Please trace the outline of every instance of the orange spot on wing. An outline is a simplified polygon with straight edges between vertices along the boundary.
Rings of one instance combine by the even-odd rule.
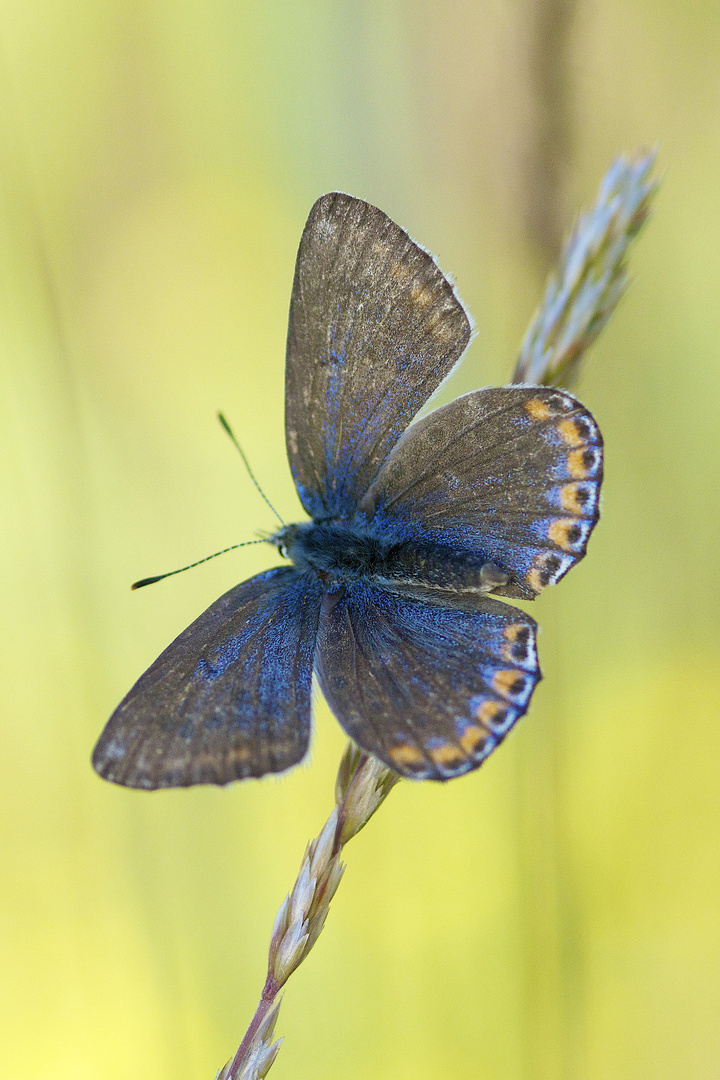
[[[576,479],[586,479],[591,475],[595,465],[596,460],[593,452],[585,448],[581,448],[571,451],[568,455],[566,462],[567,469],[570,475]]]
[[[473,756],[480,751],[486,742],[488,737],[488,733],[486,729],[482,727],[473,725],[468,725],[459,740],[461,748],[469,756]]]
[[[526,686],[526,679],[515,669],[498,671],[493,678],[492,683],[493,689],[502,696],[508,698],[512,698],[523,692]]]
[[[419,748],[411,744],[400,744],[389,750],[389,755],[393,762],[400,768],[406,767],[410,768],[425,764],[425,756]]]
[[[582,538],[581,526],[572,519],[556,519],[549,526],[547,535],[549,539],[563,550],[569,552],[573,552]]]
[[[579,515],[583,513],[589,500],[582,501],[582,493],[588,490],[577,483],[571,483],[563,486],[560,490],[560,502],[563,509]]]
[[[507,708],[502,703],[489,699],[482,702],[475,712],[475,716],[480,724],[489,727],[494,723],[503,722],[507,714]]]
[[[575,447],[582,446],[588,441],[576,421],[572,418],[568,418],[563,420],[557,425],[557,429],[562,439],[567,445]]]
[[[534,420],[543,421],[551,418],[553,413],[546,402],[539,398],[530,398],[525,402],[524,407],[526,411]]]
[[[530,628],[525,624],[519,623],[507,626],[503,632],[503,636],[508,644],[503,647],[503,654],[505,659],[511,663],[516,660],[526,660],[530,652]],[[519,645],[517,639],[521,639]]]
[[[537,567],[532,567],[526,574],[525,579],[530,588],[539,593],[545,586],[540,571]]]
[[[458,746],[448,743],[427,751],[429,756],[435,765],[446,768],[450,768],[459,766],[467,761],[467,757]]]

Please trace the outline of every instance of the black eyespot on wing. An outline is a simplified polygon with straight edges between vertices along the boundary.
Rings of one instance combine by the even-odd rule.
[[[103,778],[125,786],[148,789],[224,783],[284,770],[303,759],[309,743],[312,669],[322,592],[320,583],[285,567],[273,569],[233,588],[196,619],[161,655],[141,677],[109,719],[93,753],[93,766]]]
[[[300,241],[290,307],[286,372],[286,435],[288,455],[296,486],[305,510],[314,518],[351,515],[384,458],[415,415],[458,361],[470,338],[470,321],[453,288],[430,256],[380,210],[359,199],[338,192],[321,196],[312,209]]]

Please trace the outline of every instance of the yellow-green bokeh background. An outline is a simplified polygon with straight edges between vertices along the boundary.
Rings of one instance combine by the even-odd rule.
[[[2,0],[0,4],[0,462],[2,513],[0,815],[0,1072],[17,1080],[208,1079],[233,1052],[258,998],[272,916],[295,874],[305,843],[326,817],[343,734],[321,706],[310,761],[286,777],[221,789],[142,794],[103,784],[89,768],[90,749],[112,707],[167,642],[228,586],[272,563],[272,552],[252,547],[136,595],[128,582],[173,567],[274,525],[213,414],[225,410],[270,496],[290,521],[299,510],[284,455],[282,396],[286,315],[296,246],[307,211],[318,193],[340,187],[377,203],[433,251],[456,278],[480,329],[453,392],[506,379],[540,286],[521,215],[524,148],[534,113],[527,84],[528,3],[212,0]],[[301,1078],[480,1078],[484,1080],[709,1080],[720,1075],[720,676],[718,563],[720,411],[720,20],[715,0],[580,0],[567,58],[574,140],[565,179],[569,207],[589,202],[614,153],[659,141],[664,179],[654,218],[633,252],[633,287],[592,354],[579,391],[602,425],[608,449],[604,512],[587,561],[536,605],[545,675],[531,714],[481,772],[444,786],[402,784],[348,852],[349,869],[315,953],[289,984],[278,1030],[288,1037],[272,1076]]]

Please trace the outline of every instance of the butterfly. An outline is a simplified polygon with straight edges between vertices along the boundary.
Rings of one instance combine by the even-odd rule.
[[[470,319],[451,284],[427,252],[375,206],[344,194],[330,192],[315,202],[301,237],[291,297],[286,366],[286,444],[295,487],[310,521],[285,526],[267,539],[288,561],[232,588],[194,621],[143,674],[109,719],[92,756],[98,774],[121,785],[146,789],[230,782],[285,770],[302,760],[309,747],[313,674],[343,730],[357,745],[406,778],[447,780],[479,767],[525,712],[540,677],[534,619],[496,597],[532,600],[582,558],[597,519],[602,471],[602,438],[593,416],[567,391],[518,384],[469,392],[421,418],[414,418],[458,363],[471,337]]]

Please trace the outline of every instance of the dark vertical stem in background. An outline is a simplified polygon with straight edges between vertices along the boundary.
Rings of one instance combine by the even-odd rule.
[[[88,500],[88,463],[80,401],[62,292],[51,254],[51,244],[41,212],[41,202],[21,119],[22,115],[4,49],[0,49],[0,99],[3,103],[0,126],[2,172],[0,176],[0,215],[8,217],[8,228],[3,220],[3,245],[9,249],[13,276],[12,287],[18,290],[9,302],[12,310],[19,304],[27,305],[25,318],[32,324],[36,349],[32,375],[47,393],[32,398],[33,416],[19,410],[17,414],[18,432],[32,422],[46,435],[35,448],[35,467],[56,498],[48,501],[46,527],[54,530],[51,543],[44,546],[52,552],[47,566],[53,565],[52,589],[66,607],[66,625],[72,627],[76,636],[65,634],[56,646],[63,656],[61,667],[79,672],[79,642],[84,638],[80,629],[81,613],[88,608],[89,600],[87,541],[93,518]],[[2,356],[12,380],[23,363],[17,350],[12,349]],[[48,454],[42,446],[53,446]],[[50,623],[42,629],[50,634]]]
[[[529,239],[535,250],[543,276],[556,259],[565,233],[570,225],[567,215],[564,184],[572,148],[572,92],[570,81],[571,32],[576,4],[575,0],[528,0],[527,12],[529,32],[528,74],[533,114],[525,163],[524,208]]]
[[[546,604],[543,614],[543,665],[553,684],[546,697],[543,731],[520,761],[518,798],[523,916],[526,996],[524,1075],[530,1080],[562,1080],[572,1075],[577,1012],[570,1000],[576,977],[575,953],[562,832],[562,707],[561,664],[555,647],[560,630],[553,606]],[[573,120],[570,52],[575,0],[526,0],[527,74],[531,113],[521,181],[522,208],[539,301],[547,274],[557,260],[565,234],[571,225],[565,189],[573,143]]]

